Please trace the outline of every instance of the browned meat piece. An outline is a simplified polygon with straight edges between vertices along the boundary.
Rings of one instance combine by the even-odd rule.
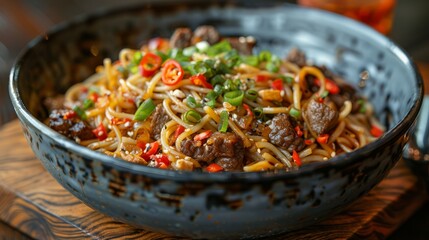
[[[304,146],[302,137],[298,137],[293,125],[289,119],[288,115],[284,114],[279,114],[273,118],[271,122],[268,127],[270,130],[268,137],[270,142],[284,149],[287,149],[290,153],[294,150],[300,151]]]
[[[292,48],[286,58],[288,62],[289,61],[296,64],[296,65],[301,66],[301,67],[306,65],[306,58],[305,53],[300,50],[296,48]]]
[[[153,115],[150,126],[151,128],[151,137],[156,140],[159,140],[160,138],[160,134],[162,129],[168,121],[172,120],[171,119],[164,109],[162,105],[163,104],[158,104]]]
[[[86,122],[81,120],[76,116],[71,115],[72,110],[66,109],[57,109],[52,111],[49,117],[49,127],[50,127],[61,134],[73,139],[86,140],[96,138],[92,131],[91,127]],[[72,117],[68,117],[64,118],[64,116],[74,116]]]
[[[193,39],[192,37],[192,41],[194,44],[201,41],[205,41],[209,43],[211,45],[216,43],[219,41],[220,37],[219,32],[212,26],[204,25],[195,29]]]
[[[244,55],[250,55],[253,53],[253,49],[256,44],[256,42],[254,38],[252,37],[232,37],[228,38],[224,38],[231,44],[231,47],[235,49],[240,53]]]
[[[225,171],[242,170],[244,163],[244,145],[242,139],[234,133],[226,133],[214,132],[206,142],[206,143],[201,145],[200,142],[195,141],[188,139],[184,140],[181,145],[181,150],[184,154],[193,158],[200,161],[209,162],[215,160],[216,163],[223,167]]]
[[[192,33],[191,29],[187,28],[177,28],[173,34],[170,39],[170,47],[173,48],[185,48],[191,46]]]
[[[318,102],[314,98],[304,107],[304,114],[308,124],[311,131],[317,135],[323,134],[330,130],[338,121],[338,112],[330,107],[326,104]]]

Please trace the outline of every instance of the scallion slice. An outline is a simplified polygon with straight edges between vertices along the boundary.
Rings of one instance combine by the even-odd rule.
[[[245,94],[245,98],[246,98],[253,101],[257,99],[258,95],[258,92],[257,91],[253,89],[250,89],[246,91]]]
[[[202,118],[200,114],[197,111],[193,110],[189,110],[183,114],[182,115],[182,120],[187,123],[192,124],[194,124],[200,122],[201,118]]]
[[[301,116],[301,111],[298,110],[294,108],[291,108],[289,112],[289,115],[296,119],[299,119]]]
[[[229,116],[228,112],[224,110],[220,114],[220,124],[218,128],[219,132],[226,132],[228,128],[228,124]]]
[[[244,92],[239,90],[235,90],[237,91],[232,91],[225,93],[223,97],[224,97],[224,101],[229,103],[234,106],[238,106],[242,104],[242,101],[244,96]]]
[[[155,109],[156,105],[154,104],[153,100],[149,98],[142,103],[137,110],[134,116],[134,120],[141,121],[143,121],[147,119],[152,113]]]
[[[85,120],[87,119],[87,115],[86,115],[85,111],[78,106],[75,106],[73,109],[74,113],[75,111],[76,113],[79,117],[81,120]]]

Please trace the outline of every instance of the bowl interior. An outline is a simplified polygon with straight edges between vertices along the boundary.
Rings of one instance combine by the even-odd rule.
[[[193,4],[144,4],[133,8],[104,13],[94,16],[80,18],[73,22],[59,26],[49,33],[33,41],[18,61],[12,73],[12,82],[17,88],[12,88],[22,100],[23,107],[42,123],[49,116],[42,103],[45,98],[63,93],[73,84],[81,81],[93,73],[96,66],[102,64],[103,59],[107,57],[117,60],[120,49],[127,47],[137,48],[149,38],[157,36],[169,37],[175,28],[185,26],[193,28],[204,24],[215,25],[224,36],[254,36],[257,40],[256,52],[267,49],[283,58],[291,48],[297,47],[304,51],[309,59],[318,64],[324,64],[356,86],[360,92],[370,100],[379,119],[391,132],[403,122],[411,121],[421,101],[422,83],[414,65],[402,50],[389,40],[363,25],[333,14],[282,4],[274,4],[263,7],[257,5],[236,6],[228,3],[215,5],[193,2]]]

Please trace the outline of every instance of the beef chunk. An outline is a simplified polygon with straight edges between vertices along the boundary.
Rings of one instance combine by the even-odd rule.
[[[173,34],[170,39],[170,47],[173,48],[185,48],[191,46],[191,40],[193,35],[191,29],[187,28],[177,28]]]
[[[171,119],[164,109],[161,103],[156,106],[155,113],[154,111],[153,115],[150,126],[151,128],[151,137],[156,140],[159,140],[160,138],[160,134],[162,129],[167,122],[171,120]]]
[[[304,112],[306,120],[307,119],[310,130],[316,134],[319,135],[323,134],[330,130],[338,121],[338,112],[330,107],[326,104],[319,102],[313,99],[305,106]]]
[[[252,37],[231,37],[229,38],[225,38],[225,40],[229,42],[232,48],[236,49],[238,52],[244,55],[250,55],[253,53],[253,49],[256,44],[256,42],[254,38]]]
[[[181,146],[181,150],[184,154],[193,158],[200,161],[209,162],[214,161],[218,164],[223,167],[225,171],[242,170],[244,163],[244,145],[242,139],[234,133],[224,133],[214,132],[207,140],[205,144],[201,144],[201,142],[195,141],[188,139],[183,140]]]
[[[286,58],[288,62],[289,61],[301,67],[306,65],[306,58],[305,53],[300,50],[296,48],[292,48]]]
[[[202,41],[205,41],[212,45],[218,42],[220,38],[219,32],[212,26],[204,25],[195,29],[193,39],[192,37],[192,42],[195,43]]]
[[[303,138],[297,136],[297,134],[294,129],[294,127],[291,122],[287,114],[282,113],[274,117],[268,127],[270,130],[268,137],[270,142],[280,147],[289,151],[297,150],[297,151],[301,150],[304,146],[303,142]]]
[[[56,109],[51,112],[49,119],[49,127],[53,129],[61,134],[66,136],[75,140],[79,139],[80,140],[85,140],[92,139],[96,137],[93,133],[91,128],[88,123],[79,119],[78,117],[71,114],[72,110],[66,109]],[[67,115],[69,117],[63,117]]]

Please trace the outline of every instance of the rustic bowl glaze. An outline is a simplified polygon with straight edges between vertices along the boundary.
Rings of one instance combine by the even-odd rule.
[[[61,25],[30,43],[17,61],[10,75],[10,95],[28,142],[45,167],[63,186],[89,206],[116,219],[149,230],[196,238],[239,238],[265,236],[305,227],[342,210],[381,181],[398,160],[420,107],[422,99],[422,81],[415,66],[406,53],[388,39],[369,28],[358,23],[333,14],[286,5],[278,1],[259,3],[240,2],[236,3],[223,2],[214,4],[197,1],[189,1],[185,3],[152,3],[80,18],[68,23]],[[296,171],[275,173],[226,173],[212,174],[192,172],[167,171],[134,164],[110,157],[90,150],[77,144],[47,127],[43,122],[48,116],[42,102],[47,97],[62,93],[71,85],[89,76],[105,57],[117,58],[120,49],[126,47],[137,47],[148,38],[155,36],[170,36],[173,29],[179,26],[195,27],[203,24],[215,25],[223,35],[253,35],[258,41],[257,50],[269,49],[281,57],[293,47],[300,47],[315,63],[327,65],[357,86],[363,86],[358,90],[369,98],[381,120],[390,129],[380,139],[352,153],[341,155],[329,161],[307,165]]]

